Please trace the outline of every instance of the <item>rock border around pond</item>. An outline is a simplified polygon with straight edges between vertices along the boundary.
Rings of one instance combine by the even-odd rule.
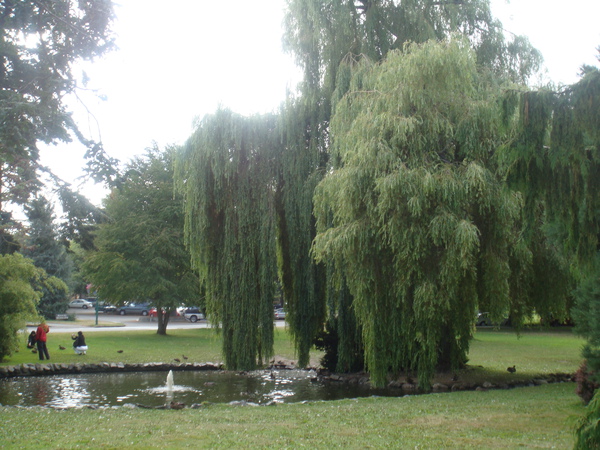
[[[192,370],[196,371],[209,370],[223,370],[223,366],[211,363],[187,363],[175,364],[154,362],[146,363],[134,363],[130,364],[101,362],[102,363],[73,363],[69,364],[57,363],[28,363],[10,366],[0,366],[0,379],[6,378],[28,376],[37,376],[71,374],[94,373],[141,372],[145,371]]]
[[[551,383],[571,382],[575,382],[575,374],[565,373],[553,373],[545,375],[540,375],[530,379],[522,379],[498,383],[494,383],[487,381],[480,383],[470,383],[459,381],[454,381],[447,383],[442,383],[438,382],[433,384],[431,392],[436,393],[444,392],[467,391],[485,391],[493,389],[508,389],[520,387],[525,387],[538,386]],[[365,384],[369,384],[369,377],[367,373],[351,374],[332,374],[322,371],[317,378],[318,381],[328,383]],[[396,389],[408,395],[415,394],[426,393],[419,389],[418,384],[401,379],[390,381],[387,385],[388,388]]]

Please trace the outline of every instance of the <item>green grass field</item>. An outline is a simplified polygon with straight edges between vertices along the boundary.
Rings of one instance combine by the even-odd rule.
[[[573,444],[573,426],[584,410],[571,382],[526,388],[448,393],[396,398],[373,398],[258,407],[237,407],[226,405],[210,405],[198,410],[89,409],[57,411],[40,408],[0,408],[0,446],[8,448],[151,447],[252,448],[260,447],[287,448],[306,447],[325,448],[571,448]],[[583,341],[567,330],[526,331],[518,337],[510,331],[480,330],[473,341],[468,370],[461,372],[461,377],[499,381],[517,377],[530,378],[541,374],[576,371],[581,359],[580,351]],[[89,361],[120,361],[125,362],[168,361],[185,353],[192,362],[220,362],[220,338],[212,330],[196,329],[192,330],[172,330],[166,338],[150,332],[107,331],[88,333],[90,350],[86,356],[75,356],[71,350],[59,351],[58,346],[70,342],[70,335],[49,334],[52,362]],[[277,330],[275,353],[281,358],[292,359],[294,355],[287,331]],[[34,355],[23,349],[3,365],[35,361]],[[510,374],[505,370],[508,365],[517,367],[517,374]]]

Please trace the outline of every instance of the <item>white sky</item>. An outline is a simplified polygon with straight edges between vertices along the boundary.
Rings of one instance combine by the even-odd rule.
[[[286,89],[293,89],[300,78],[290,56],[282,54],[281,45],[284,0],[223,0],[219,1],[197,0],[117,0],[115,28],[119,50],[85,68],[91,79],[88,87],[98,89],[107,100],[81,94],[87,108],[95,118],[89,117],[82,108],[73,106],[82,131],[95,139],[101,138],[107,153],[126,162],[156,141],[161,148],[169,144],[181,144],[190,136],[194,119],[215,111],[220,104],[242,114],[261,113],[276,110],[285,97]],[[548,69],[547,81],[566,84],[574,83],[581,64],[598,65],[596,47],[600,45],[600,0],[511,0],[492,0],[494,14],[501,19],[506,30],[528,36],[532,44],[542,52]],[[57,175],[74,184],[84,164],[82,146],[61,144],[43,151],[42,163],[50,166]],[[105,194],[101,188],[87,184],[81,191],[97,205]]]

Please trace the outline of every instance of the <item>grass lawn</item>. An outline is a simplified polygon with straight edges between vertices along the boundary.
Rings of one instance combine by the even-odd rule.
[[[165,410],[126,409],[49,411],[38,408],[0,408],[0,445],[10,448],[138,447],[143,448],[155,447],[170,448],[188,447],[215,448],[391,448],[573,448],[573,425],[584,410],[569,383],[536,387],[482,392],[462,392],[395,398],[369,398],[300,404],[282,404],[270,407],[235,407],[227,405],[211,405],[203,409]]]
[[[74,355],[72,347],[71,333],[49,333],[47,343],[51,358],[50,362],[57,363],[67,363],[86,362],[90,363],[107,362],[139,363],[150,362],[174,362],[175,357],[183,361],[183,355],[188,357],[187,362],[209,362],[218,363],[222,362],[221,349],[222,342],[221,337],[214,329],[200,328],[193,329],[178,329],[168,330],[167,336],[160,336],[154,331],[130,331],[118,330],[95,331],[86,334],[86,342],[89,348],[85,356]],[[294,350],[288,332],[281,328],[276,328],[274,336],[275,343],[274,348],[276,358],[294,359]],[[0,365],[9,365],[38,362],[38,356],[26,348],[26,337],[24,335],[20,350],[11,357],[4,360]],[[316,365],[321,353],[317,352],[314,357]],[[59,346],[66,347],[66,350],[59,350]]]
[[[415,448],[572,448],[574,423],[584,410],[570,382],[529,388],[448,393],[396,398],[370,398],[301,404],[285,404],[269,407],[237,407],[226,405],[210,405],[198,410],[89,409],[58,411],[36,408],[0,408],[0,445],[9,448],[141,447],[211,447],[224,448],[272,447]],[[518,338],[512,331],[478,330],[470,352],[470,368],[460,373],[461,378],[500,381],[516,377],[529,378],[553,372],[574,372],[579,365],[582,341],[567,330],[526,331]],[[70,335],[57,333],[49,336],[52,361],[124,362],[169,361],[185,353],[189,361],[220,362],[220,339],[213,330],[195,329],[191,330],[172,330],[166,338],[152,332],[104,331],[87,334],[90,350],[86,356],[75,356],[70,348]],[[282,358],[293,359],[294,353],[286,330],[277,329],[275,354]],[[23,349],[2,364],[36,362],[34,355],[27,351]],[[509,374],[505,367],[516,365],[517,373]],[[68,350],[58,351],[58,344],[68,346]]]

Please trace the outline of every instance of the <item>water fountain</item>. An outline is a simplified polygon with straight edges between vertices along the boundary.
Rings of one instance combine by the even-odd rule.
[[[172,401],[173,399],[173,390],[174,386],[173,371],[169,370],[166,380],[166,392],[167,402]]]
[[[302,370],[271,369],[248,372],[206,371],[169,371],[166,376],[164,371],[109,373],[97,373],[22,377],[0,380],[0,404],[6,405],[25,406],[43,405],[56,408],[87,407],[109,407],[123,405],[136,405],[157,408],[166,406],[173,408],[172,403],[189,406],[207,403],[252,404],[265,405],[275,403],[287,403],[351,398],[374,395],[402,395],[402,391],[376,390],[364,385],[351,385],[347,383],[326,383],[316,380],[316,373]],[[43,396],[35,394],[43,391]]]

